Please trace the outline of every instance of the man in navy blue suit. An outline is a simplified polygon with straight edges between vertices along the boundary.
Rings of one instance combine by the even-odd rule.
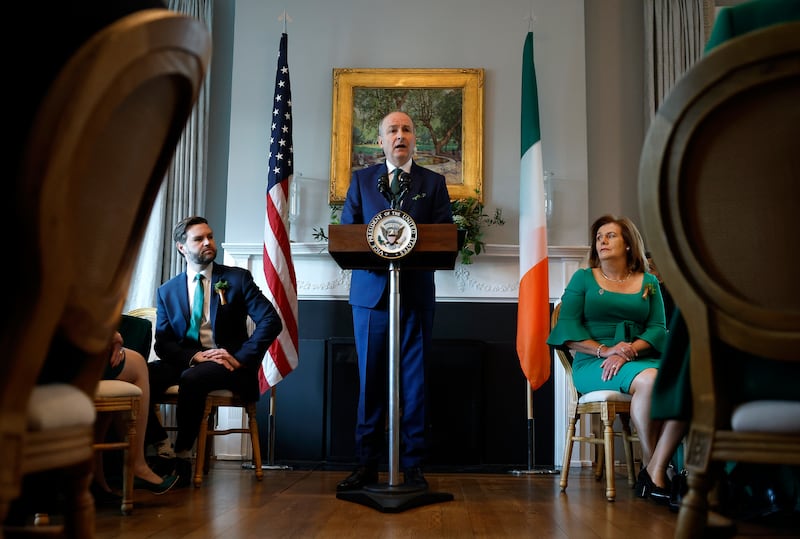
[[[258,369],[268,348],[282,330],[282,322],[274,306],[262,293],[248,270],[214,263],[217,249],[212,229],[204,217],[194,216],[179,221],[174,228],[173,237],[177,249],[186,259],[187,269],[158,288],[157,295],[157,318],[154,349],[159,359],[148,364],[152,395],[160,395],[171,385],[180,384],[176,415],[178,431],[174,451],[179,458],[188,458],[198,434],[207,394],[212,390],[227,389],[237,393],[246,401],[259,400]],[[148,424],[148,442],[157,442],[167,439],[167,435],[151,409]],[[202,317],[196,328],[191,321],[198,286],[202,288]],[[255,329],[248,335],[247,321],[248,315],[255,324]]]
[[[387,410],[388,335],[389,329],[388,294],[388,269],[379,271],[357,270],[352,271],[350,291],[359,374],[359,396],[356,431],[356,449],[359,465],[351,475],[337,485],[337,491],[357,490],[368,484],[376,483],[378,478],[378,462],[385,452],[385,421]],[[426,382],[429,358],[431,351],[435,298],[434,271],[404,270],[400,272],[400,390],[399,401],[402,412],[400,423],[400,466],[407,484],[417,487],[428,487],[421,469],[427,450],[428,402]],[[395,208],[408,213],[417,224],[453,223],[450,202],[444,176],[413,163],[416,140],[413,121],[406,112],[394,111],[385,116],[379,124],[379,142],[386,157],[386,162],[353,172],[341,217],[341,224],[364,224],[391,205],[378,186],[382,176],[392,177],[399,168],[405,176],[408,188]]]

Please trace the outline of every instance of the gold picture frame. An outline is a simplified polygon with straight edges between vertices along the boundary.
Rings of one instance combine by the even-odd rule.
[[[333,68],[333,106],[329,203],[341,204],[345,199],[354,167],[364,167],[383,160],[383,153],[377,142],[378,123],[387,112],[399,109],[407,111],[414,121],[417,138],[417,149],[414,160],[445,175],[451,200],[473,196],[483,202],[483,144],[484,68],[445,68],[427,69],[379,68],[375,69]]]

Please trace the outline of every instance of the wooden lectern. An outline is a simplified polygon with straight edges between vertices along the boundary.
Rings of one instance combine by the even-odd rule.
[[[337,493],[337,498],[362,504],[384,512],[397,513],[411,508],[454,499],[452,494],[431,492],[427,489],[405,485],[400,481],[399,464],[399,408],[400,326],[399,322],[400,296],[400,284],[399,273],[401,269],[429,270],[446,269],[452,270],[464,237],[454,224],[416,224],[417,234],[416,241],[411,251],[399,258],[386,258],[374,252],[369,243],[366,224],[329,225],[328,251],[342,269],[388,270],[389,274],[389,433],[389,484],[366,485],[362,490]]]
[[[417,224],[418,239],[414,248],[409,254],[396,260],[403,269],[422,269],[433,270],[442,269],[453,270],[460,246],[464,240],[462,232],[453,224]],[[372,251],[367,241],[367,224],[355,224],[351,225],[329,225],[328,251],[342,269],[364,269],[379,270],[388,268],[389,260],[381,257]]]

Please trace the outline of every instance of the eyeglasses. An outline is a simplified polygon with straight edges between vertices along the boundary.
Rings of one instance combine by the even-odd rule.
[[[619,236],[620,235],[615,232],[609,232],[605,234],[597,234],[595,240],[597,242],[601,242],[604,238],[608,241],[610,241],[619,237]]]

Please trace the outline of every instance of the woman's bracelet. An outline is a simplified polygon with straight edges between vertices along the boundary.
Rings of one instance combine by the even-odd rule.
[[[598,358],[602,358],[601,353],[602,348],[606,347],[605,346],[604,344],[599,344],[596,350],[596,357]]]

